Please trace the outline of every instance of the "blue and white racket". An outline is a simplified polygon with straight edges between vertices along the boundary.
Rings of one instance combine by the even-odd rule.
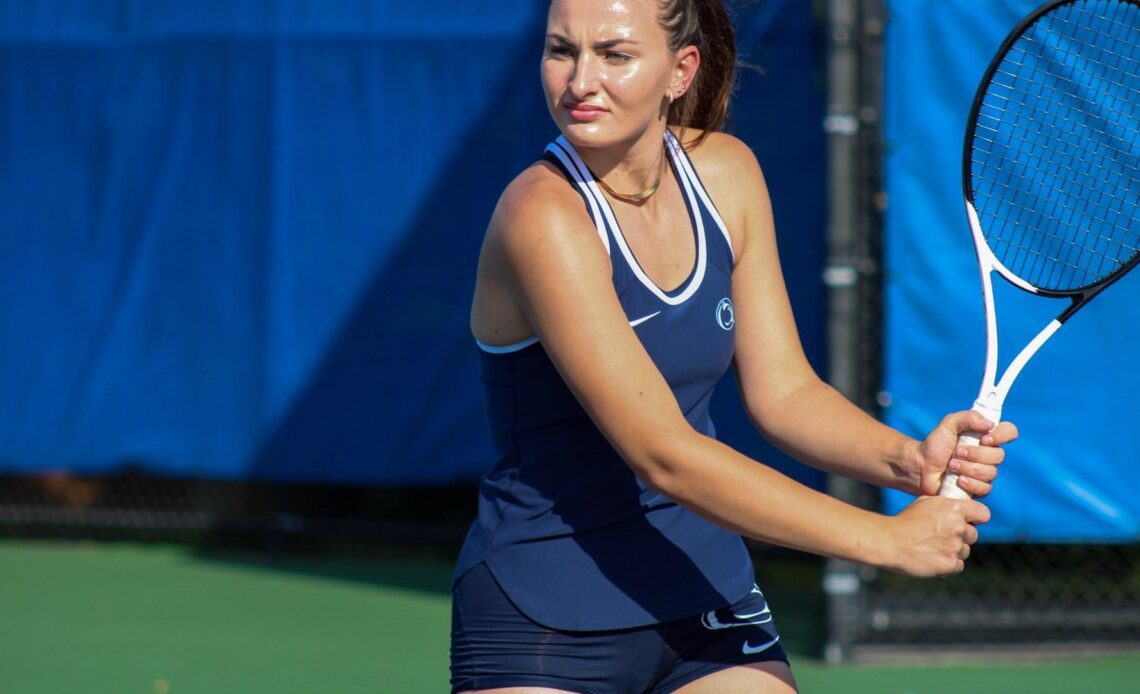
[[[966,208],[980,266],[986,320],[987,348],[983,382],[973,409],[997,423],[1011,385],[1028,361],[1070,317],[1135,265],[1140,257],[1140,0],[1052,0],[1022,20],[1002,44],[981,81],[973,103],[965,139],[963,173]],[[1022,348],[997,380],[998,332],[991,277],[994,271],[1014,285],[1039,296],[1069,299],[1069,305]],[[956,473],[944,477],[940,495],[961,498],[970,496],[958,486]],[[980,436],[970,432],[959,439],[962,444],[977,445]]]

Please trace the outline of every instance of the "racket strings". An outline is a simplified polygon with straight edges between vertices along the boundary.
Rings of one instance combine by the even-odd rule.
[[[1094,168],[1099,175],[1093,178],[1094,183],[1111,187],[1084,198],[1064,198],[1056,196],[1047,205],[1018,203],[1018,195],[1024,182],[1008,173],[990,180],[990,185],[1000,187],[1004,205],[1012,209],[1013,215],[1002,219],[991,235],[994,239],[1009,243],[1028,253],[1040,255],[1039,251],[1020,238],[1027,232],[1026,226],[1017,221],[1039,213],[1056,222],[1056,227],[1075,229],[1074,220],[1092,221],[1093,225],[1081,231],[1080,238],[1093,248],[1107,251],[1104,246],[1118,245],[1118,255],[1129,256],[1140,250],[1140,236],[1130,227],[1122,224],[1130,219],[1128,205],[1136,206],[1135,200],[1120,192],[1113,175],[1120,174],[1098,163],[1080,162],[1086,165],[1079,168],[1070,161],[1062,164],[1051,151],[1051,156],[1043,162],[1053,171],[1052,181],[1084,186],[1082,177],[1092,176]],[[1133,175],[1128,176],[1127,188],[1140,189],[1140,169],[1133,168]],[[1057,236],[1056,232],[1051,232],[1052,226],[1037,227],[1037,232],[1049,236]],[[1031,180],[1039,186],[1047,183],[1043,174],[1037,173]],[[1009,233],[1011,227],[1014,232],[1020,229],[1021,235]],[[1075,239],[1070,239],[1069,244],[1076,246]],[[984,164],[976,159],[975,164]]]
[[[1036,147],[1030,154],[1029,166],[1036,172],[1030,181],[1039,186],[1049,182],[1042,173],[1051,167],[1055,170],[1053,183],[1061,185],[1082,183],[1076,176],[1087,176],[1110,170],[1101,162],[1087,162],[1080,168],[1058,164],[1058,158],[1069,158],[1068,147]],[[1120,225],[1107,214],[1098,214],[1098,206],[1088,204],[1090,199],[1084,198],[1079,206],[1062,204],[1053,206],[1049,211],[1052,218],[1057,218],[1060,211],[1066,212],[1059,221],[1082,216],[1088,221],[1099,222],[1098,226],[1114,225],[1119,229]],[[1067,108],[1052,126],[1059,128],[1061,132],[1074,133],[1077,126],[1102,115],[1078,108],[1078,118],[1073,118],[1073,109]],[[1070,240],[1060,239],[1068,242],[1050,251],[1058,259],[1053,268],[1055,274],[1059,267],[1066,266],[1072,269],[1080,269],[1085,266],[1077,259],[1073,259],[1073,250],[1081,248]],[[1030,268],[1040,268],[1045,256],[1041,250],[1016,240],[1013,244],[1021,250],[1028,252],[1033,261]],[[1040,84],[1034,91],[1036,97],[1056,99],[1059,93],[1063,94],[1060,87],[1050,84]],[[1122,197],[1111,194],[1107,196],[1099,195],[1101,206],[1111,211],[1120,212]],[[1036,131],[1025,133],[1030,142],[1040,142],[1045,129],[1039,127]],[[1099,274],[1112,268],[1101,263],[1091,268],[1093,273]],[[1082,126],[1102,138],[1108,135],[1105,130]],[[1098,176],[1093,181],[1103,184],[1112,184],[1109,176]],[[1119,238],[1120,234],[1109,235],[1101,233],[1098,240],[1109,240]],[[1019,209],[1023,213],[1033,213],[1032,209],[1022,204]],[[1030,66],[1028,61],[1011,60],[1015,65]],[[1095,250],[1101,250],[1101,244],[1088,244]],[[1020,72],[1007,73],[1015,77],[1021,77]],[[1063,175],[1062,168],[1071,175]]]
[[[1080,26],[1070,21],[1058,21],[1062,28],[1070,29],[1070,36],[1045,35],[1040,38],[1033,35],[1025,35],[1020,45],[1029,46],[1036,44],[1051,51],[1056,55],[1080,61],[1087,60],[1096,67],[1109,69],[1098,71],[1084,67],[1078,71],[1090,78],[1100,77],[1110,82],[1113,75],[1130,74],[1140,62],[1140,58],[1135,57],[1133,49],[1134,43],[1140,39],[1140,30],[1116,22],[1113,26],[1126,31],[1131,35],[1125,40],[1114,36],[1110,42],[1121,50],[1112,50],[1104,46],[1098,46],[1094,54],[1068,48],[1070,44],[1082,41],[1076,37],[1080,32],[1075,29]],[[1136,92],[1135,86],[1125,82],[1117,82],[1114,84]],[[1029,55],[1042,56],[1044,51],[1030,52],[1023,48],[1019,52]],[[1062,80],[1074,81],[1054,72],[1052,76]],[[1011,60],[1006,65],[1025,66]],[[1108,64],[1107,59],[1115,59],[1115,64]],[[1093,35],[1088,40],[1098,40],[1098,36]],[[1130,64],[1126,66],[1119,65],[1122,61]],[[1006,73],[1019,77],[1019,73]],[[1088,45],[1084,43],[1077,43],[1078,46]],[[1014,54],[1012,50],[1007,59]],[[1099,38],[1102,43],[1105,39]]]
[[[1090,61],[1091,65],[1083,69],[1086,82],[1069,75],[1053,74],[1042,75],[1034,62],[1023,58],[1039,58],[1041,53],[1033,54],[1023,49],[1015,53],[1011,52],[1003,63],[1017,69],[1017,71],[997,70],[994,77],[1009,77],[1008,84],[995,80],[995,86],[1004,86],[1012,93],[1017,93],[1017,83],[1025,79],[1038,80],[1029,84],[1039,90],[1033,95],[1024,87],[1023,97],[1029,95],[1042,99],[1050,96],[1056,100],[1066,100],[1070,95],[1090,91],[1096,77],[1093,68],[1099,69],[1105,76],[1101,81],[1111,88],[1125,92],[1129,98],[1123,98],[1104,87],[1094,90],[1100,95],[1108,97],[1109,106],[1117,106],[1111,111],[1120,112],[1140,96],[1140,83],[1108,80],[1106,73],[1112,72],[1118,75],[1133,75],[1140,71],[1140,55],[1135,59],[1128,58],[1129,65],[1123,68],[1119,65],[1111,66],[1099,61]],[[1074,111],[1093,118],[1101,117],[1103,108],[1095,112],[1082,109],[1079,104],[1066,103],[1066,112]],[[995,91],[990,96],[999,101],[1002,97]],[[1052,79],[1053,85],[1041,80],[1045,77]],[[1015,60],[1014,55],[1024,56],[1021,61]],[[1055,119],[1057,111],[1050,111]],[[1085,98],[1084,104],[1093,103]]]
[[[1140,7],[1101,1],[1067,5],[1038,19],[1015,41],[991,78],[978,109],[970,160],[973,196],[988,244],[1000,262],[1010,271],[1038,288],[1070,292],[1095,284],[1128,264],[1140,251],[1140,50]],[[1102,11],[1113,4],[1116,12]]]

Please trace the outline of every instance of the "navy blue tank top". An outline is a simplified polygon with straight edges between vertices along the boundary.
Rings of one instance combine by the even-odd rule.
[[[526,616],[548,627],[571,630],[615,629],[656,623],[709,611],[743,599],[752,589],[755,574],[741,537],[717,526],[647,487],[609,444],[565,384],[537,338],[504,347],[478,346],[492,443],[499,461],[481,482],[478,515],[466,539],[455,572],[456,578],[484,561],[511,600]],[[733,253],[726,229],[677,138],[666,132],[666,146],[672,168],[684,194],[696,243],[696,261],[689,277],[672,291],[661,290],[645,273],[627,245],[610,206],[575,149],[562,137],[547,147],[544,157],[556,165],[582,196],[588,212],[611,259],[614,287],[631,325],[672,390],[689,424],[704,435],[716,435],[708,410],[714,388],[729,366],[733,355],[734,321],[731,294]]]

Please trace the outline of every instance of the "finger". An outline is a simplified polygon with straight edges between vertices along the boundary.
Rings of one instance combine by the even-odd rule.
[[[981,443],[986,446],[999,446],[1017,439],[1019,435],[1019,429],[1011,422],[1000,422],[998,426],[987,432],[982,438]]]
[[[982,446],[969,448],[965,452],[966,456],[960,457],[960,460],[976,463],[984,467],[993,467],[1001,464],[1005,459],[1006,455],[1004,450],[1000,448]]]
[[[958,445],[955,449],[954,454],[954,458],[960,461],[967,461],[980,463],[984,465],[991,466],[997,465],[1004,461],[1005,453],[1003,449],[990,445],[975,446],[965,445]]]
[[[972,525],[982,524],[990,521],[990,510],[982,503],[976,501],[962,502],[967,504],[963,517],[966,521]]]
[[[968,548],[968,546],[976,543],[979,538],[979,533],[976,527],[969,524],[963,534],[963,542]]]
[[[963,477],[969,478],[986,483],[992,483],[998,475],[998,470],[997,465],[1001,462],[1000,460],[993,463],[981,462],[976,463],[956,458],[950,461],[947,469]]]
[[[958,476],[957,484],[960,488],[969,493],[972,498],[982,498],[988,495],[992,490],[992,484],[964,476]]]
[[[971,548],[969,544],[964,544],[960,550],[959,549],[958,558],[964,562],[968,559],[971,553]]]

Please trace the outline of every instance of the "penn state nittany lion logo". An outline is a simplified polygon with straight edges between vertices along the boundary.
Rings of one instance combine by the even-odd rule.
[[[731,299],[726,297],[720,300],[717,306],[715,315],[718,325],[724,330],[729,331],[733,328],[735,323],[733,305]]]

